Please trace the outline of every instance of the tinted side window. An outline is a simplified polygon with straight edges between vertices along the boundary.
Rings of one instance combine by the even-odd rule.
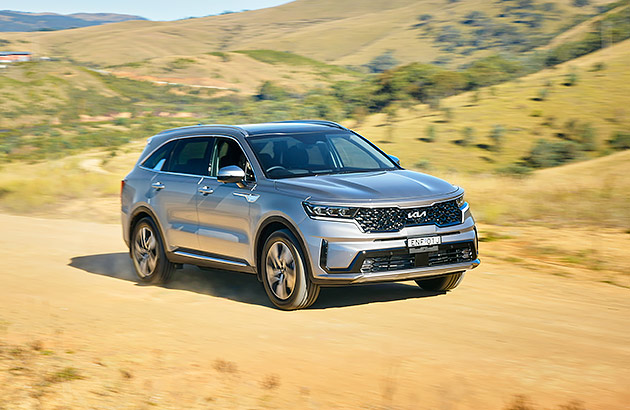
[[[216,176],[220,168],[231,165],[235,165],[237,166],[246,172],[246,180],[251,181],[255,180],[253,172],[246,156],[237,142],[228,138],[217,138],[216,147],[214,153],[213,164],[214,166],[212,176]]]
[[[161,147],[157,150],[142,163],[142,166],[153,170],[160,171],[163,167],[164,164],[168,159],[170,153],[175,144],[175,141],[166,144]]]
[[[188,138],[179,140],[174,148],[167,165],[162,169],[166,171],[186,174],[205,175],[209,175],[209,161],[213,138]]]

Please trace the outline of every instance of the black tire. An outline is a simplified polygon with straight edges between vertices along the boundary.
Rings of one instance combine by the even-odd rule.
[[[136,223],[133,229],[131,239],[131,255],[136,274],[140,282],[150,284],[165,284],[171,279],[176,266],[167,259],[165,252],[163,242],[160,232],[155,223],[150,217],[145,217]]]
[[[308,265],[298,241],[288,229],[281,229],[271,234],[267,239],[263,247],[259,267],[264,288],[271,302],[281,310],[293,310],[306,308],[315,302],[320,292],[320,287],[316,284],[312,283],[309,276]]]
[[[463,278],[465,272],[459,272],[429,279],[421,279],[415,280],[418,286],[424,290],[429,291],[447,291],[453,289],[459,285]]]

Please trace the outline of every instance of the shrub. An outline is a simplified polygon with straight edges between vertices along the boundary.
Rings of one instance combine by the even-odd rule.
[[[549,92],[548,88],[543,88],[539,90],[538,93],[537,97],[534,98],[535,101],[545,101],[548,96]]]
[[[525,165],[532,168],[544,168],[556,166],[576,160],[579,156],[579,147],[575,142],[569,141],[563,141],[551,142],[541,139],[536,142],[528,155],[523,160]]]
[[[563,84],[563,85],[568,86],[573,86],[577,84],[579,78],[576,72],[572,71],[565,76],[565,81]]]
[[[519,177],[530,175],[533,169],[521,163],[514,163],[498,169],[497,173],[506,175],[515,176],[521,176]]]
[[[595,72],[602,71],[606,69],[606,64],[602,62],[597,62],[599,63],[594,63],[591,68],[590,71]]]
[[[591,125],[587,123],[587,124],[583,125],[581,130],[579,132],[579,141],[582,147],[582,150],[587,151],[596,151],[597,146],[596,145],[596,131]]]
[[[371,60],[366,66],[372,73],[379,73],[391,69],[395,67],[400,63],[393,55],[393,53],[390,49]]]
[[[471,145],[474,141],[474,128],[468,126],[463,129],[462,130],[462,136],[461,145],[468,146],[466,145]]]
[[[258,92],[255,96],[256,99],[261,100],[279,100],[284,98],[287,96],[287,92],[281,87],[277,85],[271,81],[265,81],[260,87]]]
[[[501,151],[503,140],[504,135],[505,137],[505,131],[506,133],[504,126],[499,124],[500,125],[494,125],[491,131],[489,136],[490,138],[493,142],[493,150],[497,151]]]
[[[611,147],[616,150],[623,150],[630,149],[630,132],[622,131],[614,133],[610,140],[608,142]]]
[[[590,0],[573,0],[571,4],[575,7],[582,7],[586,6],[590,4]]]
[[[429,142],[434,142],[436,139],[437,135],[435,126],[431,125],[429,125],[426,129],[426,141]]]

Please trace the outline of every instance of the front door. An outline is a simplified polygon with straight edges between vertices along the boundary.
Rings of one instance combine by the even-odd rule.
[[[197,203],[199,225],[198,234],[201,251],[235,260],[248,260],[253,240],[250,227],[249,210],[250,201],[255,201],[257,195],[252,190],[255,186],[253,174],[246,156],[236,140],[229,138],[217,137],[211,163],[211,176],[204,178],[199,185],[199,199]],[[235,183],[224,184],[217,181],[216,177],[219,169],[229,165],[236,165],[245,170],[249,180],[242,189]]]

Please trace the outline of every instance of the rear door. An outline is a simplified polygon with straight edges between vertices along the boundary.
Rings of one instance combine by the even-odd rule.
[[[151,189],[152,193],[149,202],[156,213],[161,223],[169,251],[176,248],[199,249],[199,243],[197,236],[198,222],[197,210],[198,185],[204,177],[209,175],[209,161],[215,139],[208,137],[191,137],[179,139],[175,144],[170,154],[152,180]]]
[[[253,240],[251,234],[249,214],[250,203],[256,201],[259,196],[252,190],[255,186],[255,178],[248,159],[237,141],[227,137],[216,137],[214,150],[210,166],[212,175],[203,178],[199,186],[203,192],[199,193],[198,210],[199,226],[198,235],[201,251],[239,261],[248,260]],[[226,184],[218,182],[216,176],[219,169],[229,165],[235,165],[246,171],[248,181],[244,187],[240,187],[235,183]]]

